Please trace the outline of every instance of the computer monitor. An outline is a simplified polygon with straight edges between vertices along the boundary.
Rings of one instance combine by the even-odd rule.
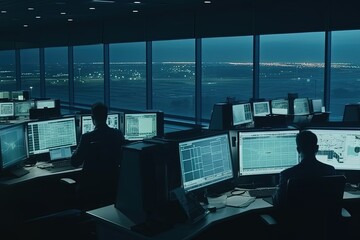
[[[14,100],[26,100],[26,92],[25,94],[23,90],[18,90],[20,91],[11,91],[11,99]]]
[[[291,167],[299,163],[299,155],[297,151],[296,140],[296,136],[299,132],[299,130],[285,129],[279,130],[264,130],[240,131],[238,133],[239,153],[239,175],[252,175],[277,174],[287,168]]]
[[[28,150],[30,155],[44,153],[49,152],[50,149],[59,148],[68,146],[73,147],[77,145],[76,129],[74,116],[67,117],[29,122],[28,121],[27,125]]]
[[[56,100],[54,99],[42,99],[40,100],[36,100],[35,103],[36,109],[53,108],[57,107],[56,106]]]
[[[1,91],[0,94],[0,99],[4,99],[9,100],[10,98],[10,92],[8,91]]]
[[[254,102],[252,103],[253,107],[253,115],[254,117],[265,116],[270,115],[270,105],[269,101],[263,101],[259,102]]]
[[[331,128],[310,128],[306,129],[311,131],[317,136],[319,149],[316,155],[317,159],[322,162],[330,165],[334,166],[336,170],[360,170],[360,129]]]
[[[94,130],[95,127],[92,121],[92,119],[91,114],[84,114],[82,115],[81,116],[81,134],[83,134]],[[106,121],[107,125],[112,128],[119,129],[119,114],[117,113],[109,113]]]
[[[0,146],[1,150],[0,163],[0,172],[11,171],[20,167],[22,167],[22,163],[28,158],[28,154],[26,138],[26,130],[24,122],[19,124],[14,124],[0,129]]]
[[[159,127],[157,117],[157,112],[141,112],[139,113],[126,113],[122,115],[122,119],[120,128],[122,131],[126,140],[133,141],[141,140],[150,138],[154,137],[158,135]]]
[[[293,111],[294,115],[309,115],[310,113],[310,106],[309,99],[307,98],[296,98],[295,100],[294,98],[293,107],[294,108]]]
[[[275,115],[287,115],[289,112],[289,101],[286,99],[275,99],[271,100],[271,113]]]
[[[310,101],[311,105],[312,113],[319,113],[323,112],[323,103],[322,99],[311,99]]]
[[[17,117],[29,117],[30,113],[30,109],[34,107],[35,106],[34,101],[29,100],[27,101],[22,101],[14,102],[14,116]]]
[[[12,102],[0,102],[0,117],[10,117],[14,116],[14,103]]]
[[[250,103],[239,103],[237,104],[232,104],[232,125],[235,127],[243,124],[250,123],[253,121],[253,116]]]
[[[181,173],[182,185],[186,192],[193,191],[197,189],[209,187],[210,186],[231,179],[234,177],[228,132],[211,136],[204,136],[189,140],[181,141],[179,143],[179,156]]]

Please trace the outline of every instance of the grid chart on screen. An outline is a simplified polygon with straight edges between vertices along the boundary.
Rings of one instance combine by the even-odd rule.
[[[360,130],[325,129],[311,129],[311,131],[317,135],[319,149],[316,156],[318,160],[324,163],[329,164],[335,167],[335,169],[354,170],[360,170]]]
[[[28,138],[29,154],[35,154],[49,151],[49,149],[65,146],[75,146],[77,143],[76,139],[75,118],[63,118],[65,119],[60,119],[44,121],[28,123]]]
[[[223,135],[219,136],[216,136],[179,143],[179,149],[181,164],[182,176],[184,188],[187,191],[210,185],[233,177],[232,165],[229,144],[228,135]]]
[[[264,174],[278,173],[284,169],[296,165],[298,162],[298,153],[296,147],[296,135],[299,131],[270,131],[268,132],[265,131],[261,132],[239,132],[239,161],[240,173],[241,175]]]

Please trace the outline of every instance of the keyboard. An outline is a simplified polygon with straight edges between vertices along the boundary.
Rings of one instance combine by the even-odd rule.
[[[248,190],[249,196],[259,198],[263,198],[272,196],[276,191],[277,188],[275,187],[263,187],[259,188],[251,189]]]
[[[73,169],[75,169],[76,168],[72,166],[71,163],[70,159],[63,159],[65,160],[61,160],[53,161],[52,163],[52,167],[47,170],[49,170],[53,172],[62,171]]]

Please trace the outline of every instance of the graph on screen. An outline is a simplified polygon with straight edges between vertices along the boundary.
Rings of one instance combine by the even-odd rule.
[[[275,130],[273,131],[259,131],[239,132],[239,159],[240,175],[247,175],[270,174],[278,173],[287,168],[298,164],[299,158],[296,146],[296,135],[300,132],[297,130]]]

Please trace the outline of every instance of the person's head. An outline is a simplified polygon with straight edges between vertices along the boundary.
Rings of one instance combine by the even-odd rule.
[[[106,123],[107,116],[108,112],[108,110],[107,106],[100,102],[98,102],[93,104],[91,109],[92,119],[95,126],[99,124]]]
[[[297,133],[296,141],[297,147],[297,151],[304,156],[310,156],[315,155],[318,150],[317,137],[313,132],[306,130],[305,131],[301,131],[298,135]]]

